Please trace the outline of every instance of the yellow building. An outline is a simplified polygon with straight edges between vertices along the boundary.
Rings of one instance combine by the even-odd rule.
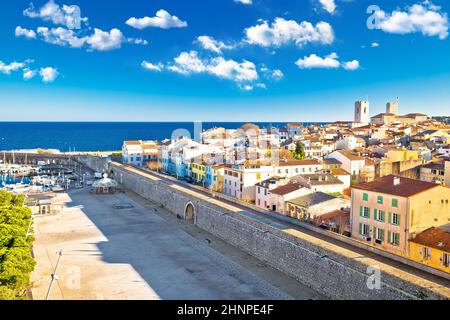
[[[415,238],[409,241],[409,258],[415,261],[440,270],[450,273],[450,233],[448,228],[432,227],[416,235]]]
[[[414,150],[400,149],[391,149],[386,153],[385,157],[388,162],[398,162],[414,160],[418,160],[419,158],[419,152]]]
[[[206,164],[193,162],[191,167],[192,173],[192,179],[196,182],[200,183],[204,183],[206,180],[206,166],[204,165]]]

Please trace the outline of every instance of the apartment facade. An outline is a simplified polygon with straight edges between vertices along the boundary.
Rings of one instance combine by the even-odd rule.
[[[352,237],[365,241],[374,246],[399,255],[408,256],[408,242],[410,238],[428,228],[446,224],[450,218],[450,189],[442,186],[427,182],[393,175],[389,175],[370,182],[356,185],[351,188],[351,201],[352,205],[351,212]]]
[[[158,154],[158,144],[154,141],[150,141],[135,140],[131,141],[124,141],[122,147],[122,162],[137,166],[143,166],[150,161],[156,161]]]

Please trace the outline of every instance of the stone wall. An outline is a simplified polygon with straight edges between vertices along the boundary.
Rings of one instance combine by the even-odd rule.
[[[385,265],[379,262],[346,249],[341,248],[316,238],[294,230],[284,230],[250,217],[241,212],[232,211],[205,196],[171,186],[167,183],[156,178],[143,177],[136,173],[131,172],[125,167],[112,163],[111,168],[116,179],[122,181],[123,187],[159,204],[180,217],[184,217],[186,207],[190,202],[195,208],[195,216],[194,221],[197,226],[217,236],[275,268],[297,279],[301,282],[334,299],[448,299],[450,295],[449,288]],[[367,282],[372,273],[368,272],[368,266],[378,265],[381,270],[381,285],[379,289],[369,289]]]

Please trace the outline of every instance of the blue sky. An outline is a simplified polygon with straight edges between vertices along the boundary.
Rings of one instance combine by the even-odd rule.
[[[401,113],[422,112],[432,115],[450,115],[450,41],[448,33],[450,4],[445,0],[423,1],[362,0],[239,0],[129,0],[125,1],[87,0],[34,0],[4,0],[0,14],[0,106],[3,121],[118,121],[327,121],[352,119],[354,100],[369,97],[372,115],[384,111],[386,102],[399,96]],[[367,8],[374,3],[378,6],[376,24],[369,28]]]

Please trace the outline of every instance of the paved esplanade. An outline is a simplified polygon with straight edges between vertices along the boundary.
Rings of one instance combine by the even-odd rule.
[[[59,195],[59,201],[66,206],[59,215],[36,218],[36,231],[35,254],[38,264],[31,278],[34,283],[33,294],[34,299],[44,299],[50,280],[51,270],[56,261],[58,249],[64,250],[58,274],[60,279],[54,287],[50,299],[289,299],[288,295],[234,261],[214,250],[205,238],[198,239],[185,232],[181,226],[185,225],[186,221],[166,221],[163,208],[129,194],[103,195],[90,195],[86,189],[74,191],[68,195]],[[303,292],[299,298],[316,298],[320,296],[298,283],[298,290]],[[229,250],[239,250],[230,246]],[[244,259],[255,259],[249,256]]]

